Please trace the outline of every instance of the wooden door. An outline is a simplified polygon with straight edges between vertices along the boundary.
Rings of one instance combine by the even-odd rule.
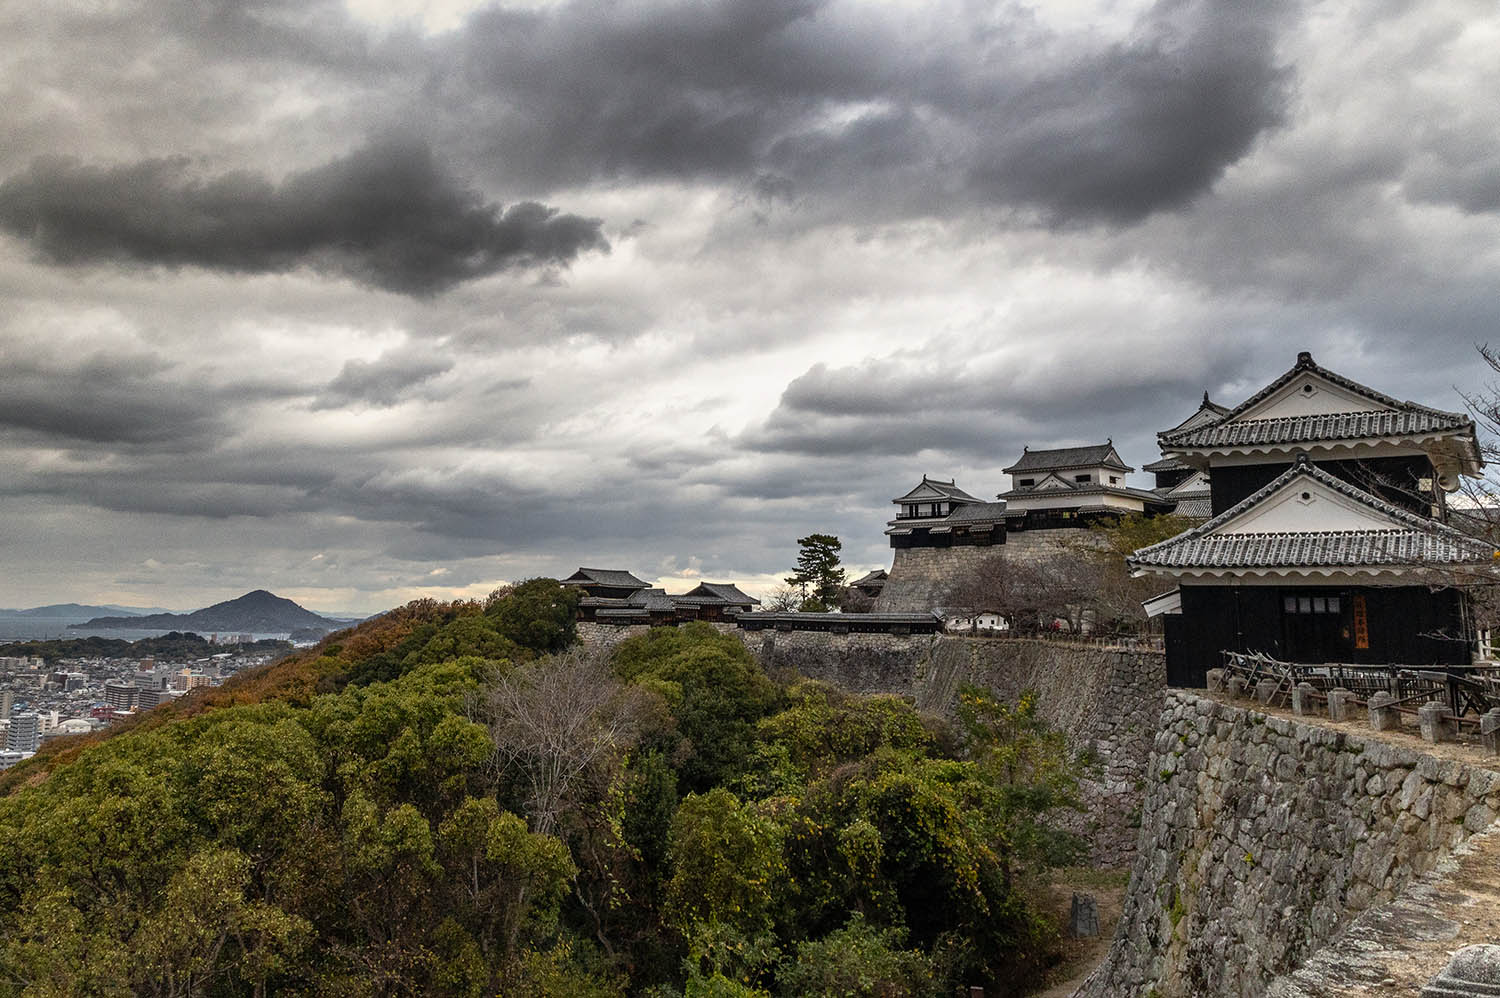
[[[1352,662],[1354,649],[1351,602],[1348,592],[1320,589],[1288,589],[1281,590],[1283,626],[1283,649],[1289,661],[1307,663]]]

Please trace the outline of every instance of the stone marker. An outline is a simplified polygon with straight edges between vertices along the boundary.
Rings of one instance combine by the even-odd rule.
[[[1315,697],[1317,690],[1311,683],[1301,682],[1292,691],[1292,708],[1294,713],[1300,716],[1311,715],[1315,710]]]
[[[1223,668],[1215,668],[1207,670],[1207,689],[1211,692],[1220,692],[1224,689],[1225,671]]]
[[[1480,717],[1480,737],[1482,748],[1490,754],[1500,754],[1500,708],[1493,708]]]
[[[1349,720],[1353,709],[1351,703],[1355,698],[1354,692],[1341,688],[1335,688],[1328,691],[1327,695],[1328,709],[1330,720],[1337,721]]]
[[[1500,946],[1489,944],[1478,944],[1464,947],[1453,954],[1445,967],[1421,991],[1420,998],[1478,998],[1482,996],[1500,996]]]
[[[1097,936],[1099,932],[1097,904],[1096,898],[1090,894],[1081,894],[1073,892],[1069,928],[1069,934],[1074,938],[1091,938]]]
[[[1269,677],[1260,679],[1256,684],[1255,693],[1257,701],[1263,705],[1268,705],[1273,697],[1279,689],[1281,684],[1280,680]]]
[[[1431,743],[1453,740],[1457,735],[1457,722],[1452,716],[1446,703],[1439,701],[1429,701],[1418,708],[1418,713],[1421,735],[1424,740]]]
[[[1227,695],[1232,699],[1236,699],[1242,696],[1245,686],[1245,680],[1239,676],[1230,676],[1224,680],[1224,689]]]
[[[1399,730],[1401,726],[1400,714],[1396,708],[1389,705],[1395,702],[1396,698],[1386,692],[1377,692],[1371,696],[1368,704],[1369,722],[1372,729],[1377,731],[1394,730]]]

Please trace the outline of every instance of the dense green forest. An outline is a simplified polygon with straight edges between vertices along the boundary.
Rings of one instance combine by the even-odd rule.
[[[199,658],[223,652],[246,653],[273,653],[289,651],[292,647],[290,642],[272,639],[265,639],[241,644],[215,643],[196,633],[174,631],[163,635],[132,640],[91,636],[76,638],[19,641],[0,645],[0,656],[38,656],[49,663],[68,658],[139,658],[152,657],[164,660],[185,660]]]
[[[897,697],[859,697],[794,677],[767,677],[739,640],[702,624],[656,629],[601,652],[574,643],[574,591],[535,579],[479,603],[413,603],[211,691],[149,713],[111,737],[53,746],[5,775],[0,795],[0,995],[499,995],[533,998],[951,995],[957,985],[982,984],[989,995],[1017,994],[1036,983],[1056,948],[1056,931],[1035,900],[1043,871],[1072,858],[1078,843],[1050,823],[1075,801],[1081,762],[1036,717],[1030,701],[1008,706],[966,689],[955,722],[922,717]]]

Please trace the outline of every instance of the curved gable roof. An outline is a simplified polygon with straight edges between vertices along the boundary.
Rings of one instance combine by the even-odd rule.
[[[1268,484],[1210,520],[1172,538],[1133,552],[1127,561],[1133,571],[1210,569],[1419,567],[1492,563],[1497,552],[1486,542],[1392,504],[1302,459]],[[1389,524],[1372,529],[1238,532],[1223,529],[1284,491],[1295,488],[1303,477],[1317,482]]]
[[[1080,468],[1107,467],[1127,473],[1135,470],[1125,464],[1113,447],[1111,439],[1102,444],[1063,448],[1033,450],[1026,446],[1020,459],[1013,465],[1002,470],[1007,474]]]
[[[1229,408],[1212,402],[1207,391],[1205,391],[1198,409],[1184,420],[1167,430],[1158,432],[1158,437],[1215,422],[1232,412]],[[1148,464],[1144,470],[1152,470]]]
[[[929,479],[925,474],[919,484],[906,494],[891,501],[896,504],[917,501],[945,500],[963,503],[970,503],[982,501],[957,487],[954,480],[945,481]]]
[[[1435,437],[1456,437],[1465,472],[1476,473],[1482,464],[1473,422],[1468,416],[1397,399],[1315,364],[1310,353],[1303,351],[1292,368],[1218,419],[1174,428],[1157,436],[1162,450],[1167,454],[1235,447],[1272,447],[1371,439],[1429,439]],[[1305,373],[1369,404],[1368,408],[1257,418],[1252,413]]]

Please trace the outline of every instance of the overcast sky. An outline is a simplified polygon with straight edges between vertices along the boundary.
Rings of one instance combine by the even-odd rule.
[[[481,596],[502,581],[593,566],[626,568],[678,590],[701,578],[762,590],[792,566],[799,535],[836,532],[853,569],[890,564],[882,530],[896,497],[926,472],[991,497],[1022,448],[1113,441],[1133,466],[1155,459],[1154,433],[1186,417],[1203,393],[1233,405],[1312,350],[1318,362],[1399,396],[1454,410],[1486,381],[1474,345],[1500,339],[1500,23],[1494,0],[1050,0],[1044,3],[709,0],[479,4],[455,0],[53,0],[0,5],[0,301],[0,606],[75,600],[195,608],[263,586],[318,610],[376,611],[418,596]]]

